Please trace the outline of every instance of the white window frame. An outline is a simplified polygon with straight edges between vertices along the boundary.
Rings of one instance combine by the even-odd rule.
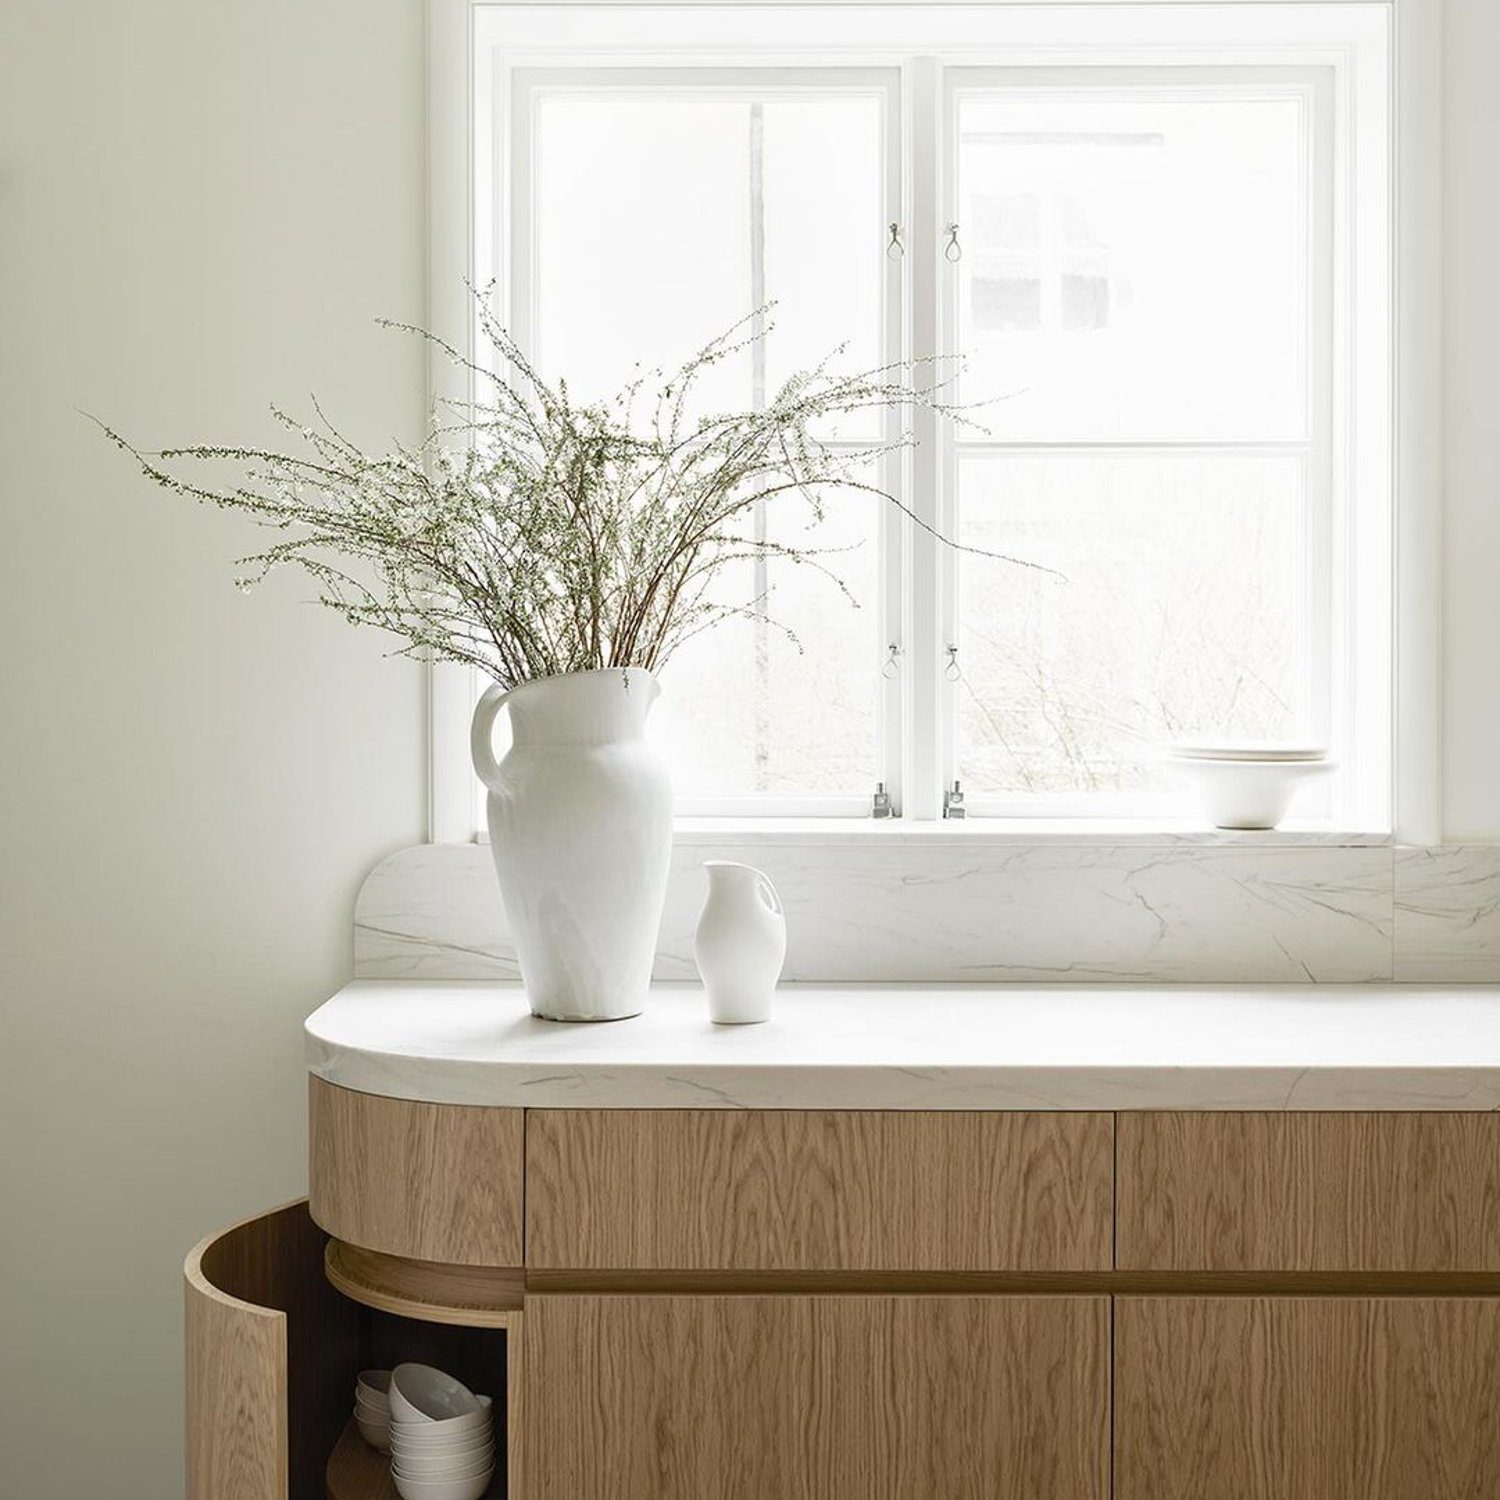
[[[1380,452],[1334,451],[1335,480],[1353,494],[1384,466],[1395,473],[1393,515],[1365,506],[1366,525],[1336,530],[1332,544],[1350,547],[1371,598],[1361,614],[1334,607],[1358,623],[1341,644],[1353,664],[1352,638],[1375,622],[1393,646],[1391,664],[1366,670],[1362,702],[1380,705],[1394,733],[1348,735],[1374,764],[1355,783],[1378,790],[1338,809],[1335,826],[1348,832],[1392,829],[1405,842],[1438,842],[1440,447],[1438,230],[1440,38],[1437,0],[1334,0],[1330,3],[1134,3],[919,6],[878,3],[864,11],[853,42],[847,8],[815,4],[754,7],[721,0],[675,6],[482,3],[478,0],[429,0],[429,326],[446,330],[473,326],[463,282],[479,283],[488,269],[472,247],[504,241],[488,218],[495,167],[495,128],[517,69],[689,66],[716,69],[785,64],[799,67],[900,69],[904,163],[933,151],[934,108],[948,69],[1088,67],[1286,67],[1332,69],[1335,110],[1377,112],[1393,137],[1391,169],[1374,182],[1351,175],[1331,233],[1347,232],[1360,206],[1394,194],[1393,231],[1354,278],[1361,329],[1392,324],[1382,350],[1371,351],[1381,375],[1342,395],[1350,410],[1384,415],[1393,436]],[[948,604],[940,587],[932,598],[884,599],[887,612],[901,611],[900,696],[890,693],[880,715],[886,762],[907,831],[938,818],[951,747],[912,732],[912,724],[949,725],[942,668]],[[478,822],[466,746],[472,687],[468,671],[436,663],[430,671],[431,838],[440,842],[472,839]],[[931,272],[950,183],[904,172],[896,220],[909,227],[907,264],[912,285],[943,286]],[[940,348],[951,314],[940,299],[908,297],[899,311],[906,352]],[[892,523],[882,545],[902,548],[913,576],[942,576],[934,544],[922,531]],[[917,514],[941,526],[950,489],[930,468],[907,476]],[[937,828],[947,836],[1015,832],[1025,824],[997,819]],[[433,361],[431,394],[463,397],[449,365]],[[806,804],[780,810],[804,817],[854,811]],[[1065,836],[1088,835],[1089,824],[1072,824]],[[1333,431],[1351,430],[1344,411]]]

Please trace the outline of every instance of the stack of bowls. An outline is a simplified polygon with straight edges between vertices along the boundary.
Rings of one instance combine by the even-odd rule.
[[[355,1420],[365,1441],[378,1450],[388,1452],[390,1448],[390,1425],[391,1419],[389,1394],[392,1372],[385,1370],[368,1370],[360,1372],[357,1382],[355,1400]]]
[[[1335,768],[1322,747],[1285,743],[1223,742],[1178,743],[1170,747],[1167,761],[1194,789],[1208,822],[1219,829],[1273,829],[1284,819],[1300,786],[1309,778]]]
[[[491,1398],[474,1394],[453,1377],[427,1365],[406,1363],[392,1371],[390,1387],[390,1445],[393,1481],[404,1500],[480,1500],[489,1486],[495,1470],[495,1446]]]

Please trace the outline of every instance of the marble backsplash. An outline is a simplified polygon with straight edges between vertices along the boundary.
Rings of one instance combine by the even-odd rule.
[[[1394,847],[1368,843],[1225,843],[933,842],[890,840],[824,845],[769,839],[748,850],[742,840],[695,837],[676,845],[655,975],[664,980],[693,978],[692,933],[706,888],[705,858],[741,859],[763,868],[779,889],[788,917],[787,980],[872,982],[897,981],[1473,982],[1500,981],[1500,846]],[[495,980],[518,976],[489,852],[484,845],[425,845],[401,851],[381,863],[365,881],[356,906],[355,972],[358,978]]]

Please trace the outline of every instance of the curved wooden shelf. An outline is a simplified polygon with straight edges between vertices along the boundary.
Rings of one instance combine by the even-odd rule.
[[[328,1461],[326,1473],[326,1492],[329,1500],[400,1500],[390,1472],[389,1457],[365,1443],[352,1418],[344,1430]],[[484,1500],[502,1500],[506,1493],[506,1479],[503,1472],[497,1471]]]
[[[344,1295],[371,1308],[416,1320],[480,1328],[503,1329],[514,1327],[521,1315],[525,1273],[521,1270],[449,1265],[408,1259],[367,1250],[331,1238],[324,1253],[325,1274],[330,1284]]]

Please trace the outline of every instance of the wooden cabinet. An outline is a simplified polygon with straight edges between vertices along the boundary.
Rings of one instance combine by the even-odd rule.
[[[533,1500],[944,1500],[1105,1500],[1109,1481],[1109,1308],[1103,1297],[753,1296],[546,1295],[530,1299],[527,1312],[527,1384],[522,1495]]]
[[[498,1267],[522,1264],[522,1110],[433,1104],[379,1097],[337,1087],[313,1076],[310,1080],[310,1201],[313,1218],[333,1236],[368,1250],[424,1261]]]
[[[187,1264],[188,1500],[391,1500],[387,1467],[346,1425],[355,1372],[412,1358],[448,1368],[505,1412],[510,1473],[497,1474],[487,1500],[1494,1500],[1500,1482],[1500,1116],[1477,1114],[1314,1114],[650,1110],[528,1111],[380,1099],[313,1080],[312,1203],[274,1211],[203,1243]]]
[[[464,1308],[452,1309],[440,1323],[420,1305],[409,1317],[373,1309],[338,1293],[324,1275],[325,1252],[329,1241],[302,1201],[246,1221],[207,1239],[186,1260],[186,1500],[396,1500],[386,1459],[364,1446],[350,1420],[355,1380],[361,1368],[388,1368],[404,1359],[436,1364],[493,1398],[501,1412],[517,1405],[507,1376],[519,1330],[468,1325]],[[505,1445],[499,1472],[485,1500],[505,1500]]]
[[[1479,1113],[1143,1113],[1118,1116],[1117,1263],[1123,1269],[1187,1271],[1472,1272],[1500,1270],[1500,1115]]]
[[[1456,1500],[1486,1500],[1500,1492],[1500,1298],[1270,1297],[1208,1298],[1183,1296],[1116,1300],[1116,1500]]]
[[[185,1268],[187,1500],[277,1500],[321,1494],[324,1465],[348,1417],[350,1383],[359,1367],[359,1310],[328,1287],[323,1275],[325,1236],[300,1202],[244,1222],[204,1241],[189,1255]]]
[[[528,1111],[526,1139],[527,1265],[534,1268],[880,1271],[1103,1270],[1111,1265],[1113,1119],[1102,1113],[1032,1113],[665,1110],[647,1111]]]

